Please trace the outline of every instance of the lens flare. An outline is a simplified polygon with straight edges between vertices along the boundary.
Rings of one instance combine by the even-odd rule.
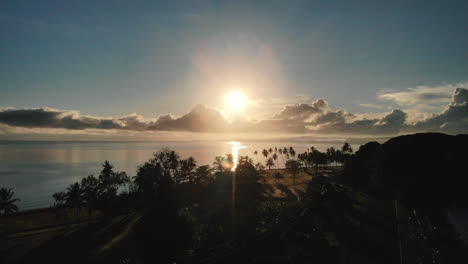
[[[247,102],[247,100],[246,96],[242,93],[237,91],[232,91],[234,92],[230,92],[226,97],[225,103],[227,107],[228,108],[233,111],[237,111],[242,110]]]
[[[235,171],[238,162],[239,150],[243,148],[246,148],[246,146],[242,146],[240,142],[228,142],[229,145],[231,145],[233,160],[233,166],[231,170],[234,171]]]

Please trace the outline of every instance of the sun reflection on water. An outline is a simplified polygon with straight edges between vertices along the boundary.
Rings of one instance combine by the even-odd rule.
[[[235,170],[237,166],[238,158],[239,154],[239,150],[243,148],[245,148],[247,147],[240,144],[242,143],[239,142],[234,141],[226,143],[231,146],[231,151],[232,153],[234,166],[232,167],[232,171],[236,171]]]

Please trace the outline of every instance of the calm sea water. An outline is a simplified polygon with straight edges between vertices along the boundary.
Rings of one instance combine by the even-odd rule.
[[[273,147],[294,147],[297,153],[303,152],[312,145],[323,152],[328,146],[339,147],[343,144],[331,143],[289,142],[244,142],[210,141],[160,142],[34,142],[4,141],[0,143],[0,187],[13,188],[16,197],[22,199],[18,204],[21,211],[36,208],[47,207],[53,204],[52,194],[59,191],[63,191],[70,184],[90,174],[98,175],[105,160],[109,160],[118,171],[124,171],[131,176],[136,174],[137,167],[152,157],[153,153],[164,147],[176,150],[184,158],[192,155],[199,165],[211,164],[215,156],[224,155],[228,153],[252,156],[255,162],[257,158],[253,155],[254,149],[259,151],[258,160],[263,163],[264,159],[260,153],[262,149]],[[283,161],[280,155],[279,163],[282,167]],[[356,150],[359,146],[353,146]]]

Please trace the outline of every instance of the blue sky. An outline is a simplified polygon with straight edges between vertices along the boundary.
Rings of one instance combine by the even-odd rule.
[[[83,114],[104,117],[117,117],[134,113],[150,118],[169,113],[182,116],[199,103],[222,110],[225,93],[232,89],[241,89],[257,106],[278,104],[279,108],[253,107],[244,115],[256,118],[270,116],[282,109],[279,105],[303,102],[311,103],[319,98],[325,98],[330,107],[356,113],[383,113],[397,107],[411,110],[411,105],[403,105],[391,100],[382,100],[381,94],[404,92],[419,86],[434,87],[456,86],[468,82],[468,15],[468,5],[466,1],[328,1],[198,1],[133,1],[16,1],[0,2],[0,107],[12,107],[16,109],[44,107],[79,111]],[[431,109],[433,113],[442,111],[446,101]]]

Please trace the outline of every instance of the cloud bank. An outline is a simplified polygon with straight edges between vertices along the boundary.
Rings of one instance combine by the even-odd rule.
[[[254,121],[238,116],[229,122],[218,110],[202,105],[197,105],[189,112],[184,115],[177,117],[171,114],[163,115],[147,121],[140,115],[136,114],[115,118],[108,118],[84,115],[77,111],[61,110],[49,108],[21,109],[0,109],[0,131],[7,131],[15,127],[47,129],[86,130],[165,131],[205,132],[216,133],[263,133],[330,134],[353,135],[357,134],[368,135],[393,135],[401,133],[420,132],[443,132],[451,134],[468,133],[468,90],[464,88],[455,88],[444,110],[437,114],[429,115],[422,119],[409,121],[407,113],[399,108],[387,113],[377,114],[356,114],[330,108],[327,101],[321,98],[309,103],[287,105],[269,119]],[[429,102],[446,102],[441,89],[432,90],[425,88],[418,88],[406,92],[381,94],[380,99],[385,100],[393,100],[402,104]]]

